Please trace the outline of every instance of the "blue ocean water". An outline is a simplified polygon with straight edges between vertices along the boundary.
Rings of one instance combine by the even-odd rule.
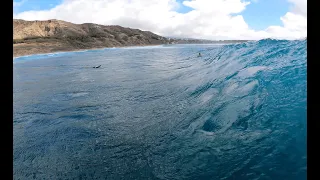
[[[306,89],[306,69],[307,63],[306,40],[292,41],[265,39],[260,41],[226,45],[169,45],[146,47],[117,48],[21,57],[14,60],[13,88],[14,108],[13,128],[14,132],[14,179],[191,179],[195,179],[278,180],[306,180]],[[98,69],[91,68],[98,65],[103,65]],[[196,57],[200,51],[203,57]]]

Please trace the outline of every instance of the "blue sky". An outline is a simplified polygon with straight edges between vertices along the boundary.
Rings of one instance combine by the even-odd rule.
[[[290,5],[287,1],[288,0],[257,0],[255,1],[251,1],[251,2],[241,14],[249,26],[250,27],[256,30],[263,30],[267,28],[268,26],[273,25],[279,26],[283,24],[282,23],[280,19],[280,17],[284,15],[288,12]],[[188,7],[187,7],[182,4],[183,0],[178,0],[176,1],[180,3],[180,9],[178,9],[178,12],[184,13],[188,12],[192,10],[192,8]]]
[[[283,23],[280,21],[280,17],[284,15],[289,10],[290,4],[285,0],[256,0],[251,2],[241,14],[246,22],[250,28],[257,30],[262,30],[266,29],[269,25],[275,25],[279,26]],[[19,7],[15,8],[16,12],[20,12],[32,10],[46,10],[50,9],[55,6],[61,4],[63,0],[17,0],[14,2],[23,2]],[[177,0],[178,3],[180,3],[180,7],[177,11],[181,13],[186,13],[192,10],[193,8],[187,7],[182,4],[183,0]]]
[[[180,4],[179,8],[174,10],[182,14],[176,15],[172,15],[170,0],[75,0],[71,0],[67,3],[63,0],[14,0],[14,18],[29,20],[38,20],[57,19],[75,23],[92,23],[108,25],[117,25],[151,31],[160,35],[167,36],[216,39],[259,39],[263,38],[294,39],[298,39],[306,36],[307,30],[307,0],[234,0],[230,1],[222,0],[192,0],[189,6],[197,7],[194,13],[187,13],[194,9],[183,5],[184,0],[175,0]],[[231,14],[234,12],[241,12],[238,14]],[[55,7],[57,8],[50,10]]]
[[[63,0],[14,0],[14,2],[21,3],[21,5],[20,5],[15,9],[17,13],[20,12],[34,10],[46,10],[50,9],[55,6],[62,3]]]
[[[290,4],[285,0],[259,0],[257,3],[253,2],[249,5],[246,8],[241,14],[243,15],[244,19],[248,24],[250,27],[256,30],[262,30],[267,28],[268,26],[273,25],[279,26],[283,24],[282,23],[280,19],[280,17],[284,16],[289,10],[289,8]]]

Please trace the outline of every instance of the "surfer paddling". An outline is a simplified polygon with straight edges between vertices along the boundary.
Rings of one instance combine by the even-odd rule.
[[[100,65],[98,66],[92,67],[95,68],[100,68],[102,66]]]

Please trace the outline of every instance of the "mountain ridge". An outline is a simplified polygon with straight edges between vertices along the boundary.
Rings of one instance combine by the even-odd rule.
[[[73,51],[87,49],[112,47],[137,46],[167,44],[171,42],[167,38],[157,35],[151,32],[128,28],[116,25],[107,26],[90,23],[76,24],[60,20],[53,19],[42,21],[27,21],[19,19],[13,19],[13,57],[34,54],[51,53],[61,51]]]

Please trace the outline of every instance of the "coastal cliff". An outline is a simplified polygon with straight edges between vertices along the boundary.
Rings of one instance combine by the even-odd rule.
[[[163,37],[148,31],[123,27],[116,25],[100,25],[91,23],[77,24],[55,19],[42,21],[27,21],[19,19],[13,19],[13,57],[36,54],[50,53],[64,51],[75,51],[87,49],[93,49],[111,47],[140,46],[167,44],[205,44],[226,43],[224,44],[233,43],[244,42],[247,40],[233,40],[219,41],[198,39],[186,38],[175,38]]]
[[[151,32],[117,26],[107,26],[90,23],[78,24],[74,24],[69,22],[58,20],[34,21],[28,21],[17,19],[13,19],[13,57],[34,54],[48,53],[62,51],[73,51],[85,49],[112,47],[135,46],[155,45],[164,44],[169,44],[170,40],[164,37],[155,34]]]

